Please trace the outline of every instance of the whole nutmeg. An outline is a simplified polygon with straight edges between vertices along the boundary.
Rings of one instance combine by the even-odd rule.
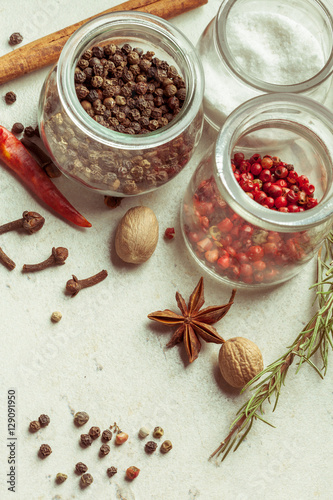
[[[236,388],[243,388],[252,378],[263,370],[263,360],[261,352],[255,343],[243,337],[234,337],[222,344],[219,354],[219,367],[222,375],[228,384]]]
[[[116,252],[121,259],[126,262],[136,264],[140,264],[147,261],[151,256],[155,250],[158,240],[158,233],[159,227],[157,219],[154,213],[150,208],[143,206],[137,206],[128,210],[121,220],[116,231],[115,244]]]

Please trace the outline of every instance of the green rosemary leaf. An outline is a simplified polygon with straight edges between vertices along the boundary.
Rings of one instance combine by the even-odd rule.
[[[250,389],[253,393],[249,400],[243,404],[237,413],[237,417],[231,425],[229,435],[211,456],[222,454],[222,462],[232,448],[236,451],[251,429],[254,419],[258,419],[269,425],[275,427],[261,416],[264,412],[263,404],[270,401],[271,397],[275,397],[273,412],[276,409],[282,387],[285,383],[286,377],[290,367],[296,356],[299,360],[296,371],[296,375],[306,361],[318,374],[323,379],[328,369],[328,354],[329,348],[333,349],[333,231],[327,237],[319,253],[317,261],[317,283],[309,288],[316,289],[315,299],[318,305],[317,311],[304,328],[297,336],[292,345],[288,346],[286,353],[253,378],[242,390]],[[309,359],[319,350],[323,364],[321,370]],[[235,438],[231,439],[234,434]]]
[[[260,415],[256,414],[256,418],[260,419],[261,421],[274,428],[276,428],[275,426],[266,420],[261,417]]]
[[[244,433],[240,436],[239,441],[235,447],[234,449],[234,453],[236,451],[242,442],[244,440],[251,429],[253,423],[253,419],[252,418],[248,426],[248,427]]]

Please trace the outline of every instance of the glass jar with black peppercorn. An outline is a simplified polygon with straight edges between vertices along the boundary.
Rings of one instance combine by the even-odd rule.
[[[166,21],[149,14],[138,12],[122,12],[104,15],[89,22],[77,30],[68,41],[63,50],[58,63],[46,79],[40,98],[39,109],[39,121],[41,136],[55,163],[64,173],[84,185],[107,195],[118,196],[131,196],[154,190],[176,176],[188,162],[201,136],[203,121],[203,111],[202,104],[204,81],[201,63],[191,42],[176,28]]]
[[[284,282],[298,273],[313,257],[331,228],[333,213],[333,186],[332,182],[333,162],[333,115],[329,110],[312,99],[290,94],[271,94],[254,98],[241,105],[229,116],[219,134],[215,146],[210,148],[200,162],[188,186],[182,206],[182,229],[186,244],[195,260],[210,274],[222,282],[234,285],[255,288]]]

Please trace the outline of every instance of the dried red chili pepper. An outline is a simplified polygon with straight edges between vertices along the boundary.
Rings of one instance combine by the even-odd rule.
[[[79,226],[86,227],[91,227],[91,225],[69,202],[56,187],[44,171],[40,167],[36,161],[29,153],[23,145],[13,134],[0,125],[0,160],[4,162],[12,171],[16,173],[29,188],[43,201],[57,213],[67,220]]]

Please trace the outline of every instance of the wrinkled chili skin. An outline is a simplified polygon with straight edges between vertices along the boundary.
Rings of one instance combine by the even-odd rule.
[[[91,225],[69,202],[55,186],[47,175],[18,139],[4,127],[0,126],[0,160],[4,162],[9,168],[19,176],[26,186],[28,186],[34,193],[38,197],[65,219],[81,227],[91,227]]]

